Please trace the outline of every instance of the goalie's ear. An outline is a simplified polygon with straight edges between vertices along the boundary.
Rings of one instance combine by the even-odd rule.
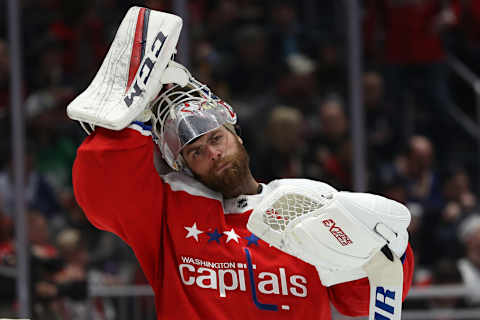
[[[176,47],[182,26],[182,19],[175,15],[139,7],[131,7],[127,13],[118,29],[114,40],[98,72],[88,88],[73,100],[67,107],[67,115],[72,119],[116,130],[120,130],[126,127],[144,111],[159,93],[162,87],[162,75],[173,55]]]

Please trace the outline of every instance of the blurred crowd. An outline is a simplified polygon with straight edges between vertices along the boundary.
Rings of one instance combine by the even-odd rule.
[[[411,211],[410,239],[416,258],[415,286],[465,283],[473,293],[469,299],[443,297],[422,302],[420,307],[455,307],[480,305],[480,250],[479,178],[477,140],[466,132],[451,116],[454,105],[472,119],[476,118],[475,97],[468,85],[450,71],[447,56],[455,55],[474,72],[480,75],[480,0],[365,0],[361,4],[363,73],[361,81],[366,131],[367,191],[389,197],[406,205]],[[345,1],[241,0],[186,0],[189,23],[187,27],[190,52],[179,52],[189,57],[188,67],[194,76],[231,104],[238,114],[243,138],[249,151],[254,175],[262,183],[278,178],[303,177],[324,181],[341,190],[352,190],[354,153],[352,147]],[[25,197],[27,204],[28,239],[30,248],[32,309],[36,319],[87,319],[87,284],[127,284],[146,283],[129,248],[113,235],[93,229],[73,198],[71,170],[77,148],[85,136],[78,124],[66,118],[65,106],[89,84],[102,62],[120,22],[130,6],[139,5],[173,13],[175,0],[87,0],[81,1],[21,0],[21,15],[23,78],[23,109],[27,127]],[[10,114],[10,59],[5,14],[1,14],[0,21],[0,316],[10,316],[16,313],[15,279],[3,272],[1,267],[15,267],[14,218],[14,200]],[[115,319],[115,303],[98,300],[91,306],[96,319]],[[7,12],[3,0],[0,12]]]

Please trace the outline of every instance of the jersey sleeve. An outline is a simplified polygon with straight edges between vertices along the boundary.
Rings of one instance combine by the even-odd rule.
[[[367,316],[369,312],[369,304],[370,288],[368,278],[364,278],[357,280],[343,283],[327,288],[329,297],[330,300],[338,311],[344,315],[356,317],[357,316]],[[403,261],[403,294],[402,301],[406,298],[408,292],[411,286],[414,268],[414,259],[413,252],[409,244],[408,246]]]
[[[95,132],[84,141],[78,149],[72,172],[73,178],[74,193],[78,203],[91,223],[99,229],[109,231],[117,235],[130,245],[141,262],[146,262],[142,266],[148,278],[154,272],[144,268],[154,268],[155,264],[154,260],[160,249],[164,202],[164,183],[155,170],[153,159],[154,144],[151,138],[147,133],[143,134],[136,130],[128,129],[121,131],[113,131],[101,128],[97,128]]]

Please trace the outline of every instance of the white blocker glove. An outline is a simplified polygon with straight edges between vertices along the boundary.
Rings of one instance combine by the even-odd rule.
[[[408,234],[406,229],[410,222],[410,214],[407,208],[399,203],[381,196],[365,193],[337,192],[322,194],[313,188],[286,185],[276,189],[263,200],[250,216],[247,227],[253,233],[266,242],[316,267],[323,285],[329,286],[362,278],[368,276],[364,267],[386,244],[397,258],[403,256],[408,244]],[[383,250],[389,255],[390,250]]]

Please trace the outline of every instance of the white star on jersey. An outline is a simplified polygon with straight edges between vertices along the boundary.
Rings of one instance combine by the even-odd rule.
[[[235,233],[234,229],[232,227],[231,231],[224,231],[224,235],[225,233],[227,236],[226,243],[227,243],[231,240],[233,240],[238,243],[239,243],[238,239],[241,237],[239,235]]]
[[[194,237],[197,242],[199,241],[198,236],[200,234],[204,232],[197,229],[196,223],[194,223],[192,227],[183,227],[188,231],[188,235],[187,233],[186,238],[193,237]]]

